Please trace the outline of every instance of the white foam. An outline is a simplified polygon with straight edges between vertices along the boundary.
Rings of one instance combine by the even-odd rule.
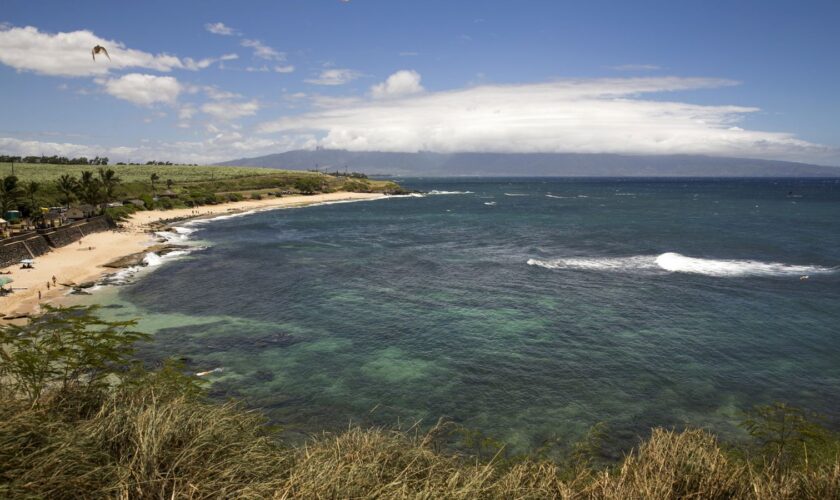
[[[569,269],[622,272],[663,272],[697,274],[716,277],[746,277],[753,276],[776,277],[797,277],[805,275],[836,273],[837,268],[808,265],[797,265],[749,260],[725,260],[688,257],[674,252],[668,252],[655,256],[638,256],[602,258],[598,257],[590,258],[583,257],[545,260],[537,259],[529,259],[526,264],[551,269]]]
[[[536,259],[529,259],[526,264],[551,269],[605,270],[603,271],[632,271],[656,269],[656,264],[653,257],[645,256],[634,256],[632,257],[608,258],[588,258],[584,257],[574,258],[544,260]]]
[[[258,210],[251,210],[247,211],[226,214],[213,217],[209,218],[204,218],[191,220],[183,224],[183,226],[188,226],[201,225],[212,222],[217,221],[230,219],[250,215],[258,212]]]
[[[503,194],[506,196],[529,196],[529,194],[517,193],[507,193],[507,192]]]
[[[667,271],[707,275],[721,277],[756,276],[800,276],[806,274],[822,274],[834,272],[835,269],[819,266],[797,265],[749,260],[720,260],[688,257],[677,253],[669,252],[656,256],[656,264]]]
[[[490,202],[484,202],[484,205],[491,206],[495,206],[496,204],[495,200]]]
[[[430,195],[450,195],[471,194],[475,194],[471,191],[450,191],[436,190],[432,190],[427,193]]]

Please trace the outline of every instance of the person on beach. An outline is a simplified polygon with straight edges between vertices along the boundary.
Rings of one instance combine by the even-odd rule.
[[[54,276],[53,274],[52,279],[53,286],[55,286],[57,282],[57,279],[55,275]]]
[[[40,290],[38,290],[38,300],[40,301],[42,297],[42,294]]]

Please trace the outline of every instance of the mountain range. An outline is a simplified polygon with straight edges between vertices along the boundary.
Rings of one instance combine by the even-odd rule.
[[[319,148],[314,150],[299,150],[223,162],[218,165],[270,167],[295,170],[348,171],[362,172],[371,175],[410,176],[558,176],[581,177],[840,177],[840,168],[784,161],[693,155],[637,155],[557,153],[458,153],[448,154],[428,152],[404,153],[369,151],[351,151]]]

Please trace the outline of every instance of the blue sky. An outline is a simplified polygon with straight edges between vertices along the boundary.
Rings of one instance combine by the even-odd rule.
[[[840,57],[840,2],[619,2],[501,1],[299,0],[264,2],[42,2],[6,0],[0,18],[0,108],[5,119],[0,128],[0,150],[7,153],[104,155],[123,160],[167,159],[200,163],[315,146],[402,151],[558,151],[642,154],[690,153],[784,159],[840,166]],[[98,42],[107,47],[112,59],[90,59],[90,48]]]

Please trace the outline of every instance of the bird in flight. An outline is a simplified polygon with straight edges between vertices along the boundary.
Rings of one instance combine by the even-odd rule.
[[[95,55],[100,53],[100,52],[105,54],[109,61],[111,60],[109,55],[107,51],[103,46],[97,45],[91,50],[92,57],[95,62]]]

